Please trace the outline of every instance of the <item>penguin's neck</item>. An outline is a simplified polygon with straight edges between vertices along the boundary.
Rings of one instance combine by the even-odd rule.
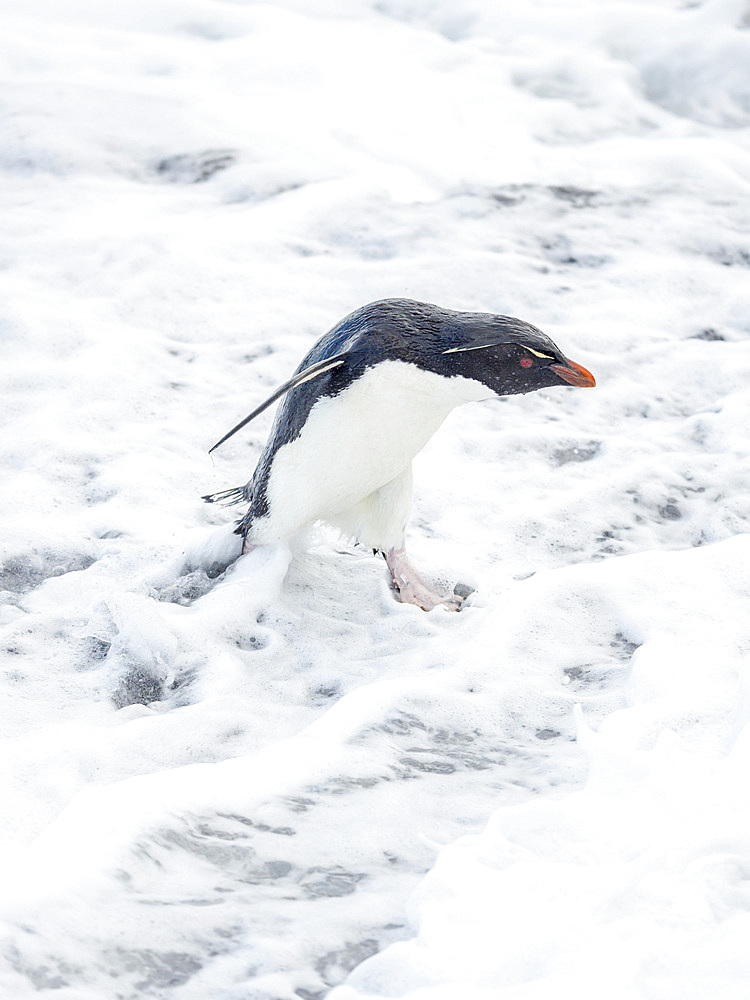
[[[447,377],[419,367],[411,363],[393,360],[386,360],[369,369],[346,391],[356,395],[358,405],[364,405],[374,413],[386,411],[400,414],[413,425],[426,433],[424,444],[453,409],[465,403],[491,398],[495,395],[488,387],[479,381],[458,376]]]
[[[448,378],[401,361],[386,360],[368,369],[339,395],[321,399],[315,404],[301,435],[309,443],[316,442],[315,453],[326,450],[342,468],[350,467],[352,481],[372,481],[372,488],[379,487],[401,472],[430,439],[453,409],[464,403],[489,398],[494,394],[480,382],[458,376]]]

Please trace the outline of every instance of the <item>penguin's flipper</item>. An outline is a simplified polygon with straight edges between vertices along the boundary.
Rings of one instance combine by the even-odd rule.
[[[348,351],[329,358],[326,358],[297,373],[289,380],[275,390],[273,394],[219,440],[209,451],[211,453],[252,420],[266,409],[287,392],[302,384],[344,364]]]

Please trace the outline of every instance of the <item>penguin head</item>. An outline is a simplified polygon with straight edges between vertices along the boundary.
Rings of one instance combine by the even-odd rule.
[[[451,321],[443,331],[441,350],[435,361],[440,374],[461,376],[481,382],[496,395],[522,394],[549,387],[566,384],[581,387],[594,387],[596,383],[593,375],[581,365],[567,358],[547,335],[530,324],[512,317],[483,314],[454,314]]]

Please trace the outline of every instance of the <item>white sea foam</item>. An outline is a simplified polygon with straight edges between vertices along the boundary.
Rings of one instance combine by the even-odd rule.
[[[416,998],[545,998],[570,993],[637,1000],[745,1000],[748,977],[748,683],[750,342],[750,27],[740,0],[500,3],[480,0],[218,4],[204,0],[62,5],[33,0],[6,11],[0,323],[2,434],[0,861],[0,991],[3,995],[241,1000]],[[460,616],[397,604],[381,561],[323,529],[241,559],[230,511],[202,504],[199,496],[247,481],[271,423],[267,412],[209,459],[208,447],[291,373],[317,337],[359,304],[394,295],[519,316],[539,326],[599,379],[594,392],[564,388],[457,409],[415,461],[415,508],[408,539],[415,561],[446,587],[461,579],[478,589]]]

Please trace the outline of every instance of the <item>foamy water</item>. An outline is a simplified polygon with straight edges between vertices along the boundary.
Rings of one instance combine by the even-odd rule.
[[[543,1000],[564,995],[634,1000],[745,1000],[750,969],[749,649],[750,409],[750,10],[740,0],[634,3],[363,2],[54,4],[38,0],[6,10],[2,154],[3,247],[0,306],[2,454],[0,853],[3,995],[188,1000],[362,1000],[366,998]],[[285,549],[264,549],[220,572],[237,548],[230,512],[201,504],[200,496],[247,480],[271,425],[266,412],[209,459],[207,448],[289,376],[316,338],[357,305],[392,295],[520,316],[540,327],[599,379],[596,391],[562,388],[458,409],[415,461],[415,507],[408,544],[416,562],[447,587],[459,579],[478,589],[463,613],[423,612],[393,600],[382,561],[317,527]]]

